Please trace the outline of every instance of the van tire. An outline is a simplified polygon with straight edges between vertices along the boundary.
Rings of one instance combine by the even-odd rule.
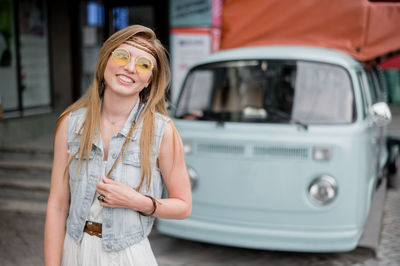
[[[387,186],[388,188],[399,189],[400,187],[400,155],[397,155],[396,158],[393,163],[389,165],[389,167],[387,175]]]

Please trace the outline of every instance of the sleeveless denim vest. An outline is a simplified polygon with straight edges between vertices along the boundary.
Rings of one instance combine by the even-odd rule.
[[[77,171],[78,159],[76,155],[69,167],[70,207],[66,223],[66,231],[77,243],[81,241],[86,220],[96,193],[96,185],[102,178],[101,168],[104,155],[103,145],[101,137],[94,137],[87,168],[85,156],[81,162],[81,167]],[[151,216],[143,216],[132,209],[103,207],[102,220],[102,239],[104,251],[117,251],[139,242],[150,234],[155,218]],[[140,139],[142,124],[142,120],[136,125],[132,138],[124,155],[120,159],[110,176],[114,180],[126,184],[134,189],[139,185],[141,176]],[[161,174],[156,164],[165,126],[171,119],[156,112],[154,124],[155,130],[151,159],[152,169],[152,177],[148,191],[146,182],[144,182],[140,191],[144,195],[149,195],[155,198],[161,198],[164,185]],[[135,119],[139,104],[139,99],[121,130],[111,138],[110,142],[106,167],[107,174],[114,163],[128,134],[131,124]],[[85,118],[87,108],[81,108],[70,113],[68,120],[68,145],[70,154],[73,155],[78,151],[80,139],[78,132]]]

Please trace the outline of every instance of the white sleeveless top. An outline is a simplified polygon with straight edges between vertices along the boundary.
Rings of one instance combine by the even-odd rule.
[[[78,244],[66,233],[64,241],[62,260],[61,266],[109,266],[113,265],[117,266],[149,266],[158,265],[151,248],[149,241],[147,237],[138,243],[119,251],[109,252],[104,251],[101,238],[84,233],[83,238],[80,244]],[[102,223],[102,207],[97,198],[98,194],[96,193],[94,198],[88,215],[87,220],[99,223]],[[106,161],[103,161],[102,171],[105,176],[105,171]]]

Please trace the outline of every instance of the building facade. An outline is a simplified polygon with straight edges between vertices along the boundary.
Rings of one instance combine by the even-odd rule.
[[[132,24],[140,24],[153,28],[161,42],[169,49],[169,1],[141,0],[130,1],[120,0],[115,1],[105,0],[74,0],[70,1],[66,0],[55,1],[45,0],[0,0],[0,110],[0,135],[3,139],[0,144],[13,140],[32,136],[33,128],[27,127],[24,134],[11,134],[27,125],[24,121],[43,117],[43,123],[33,123],[45,130],[54,128],[54,122],[59,113],[83,94],[92,80],[97,58],[97,54],[105,39],[117,30]]]

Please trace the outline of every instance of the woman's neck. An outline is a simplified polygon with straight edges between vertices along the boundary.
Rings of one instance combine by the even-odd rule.
[[[116,122],[125,121],[128,117],[132,109],[135,105],[138,99],[138,95],[130,97],[121,97],[116,95],[112,93],[107,93],[107,89],[104,94],[101,111],[101,115],[106,118],[109,122],[116,123]]]

